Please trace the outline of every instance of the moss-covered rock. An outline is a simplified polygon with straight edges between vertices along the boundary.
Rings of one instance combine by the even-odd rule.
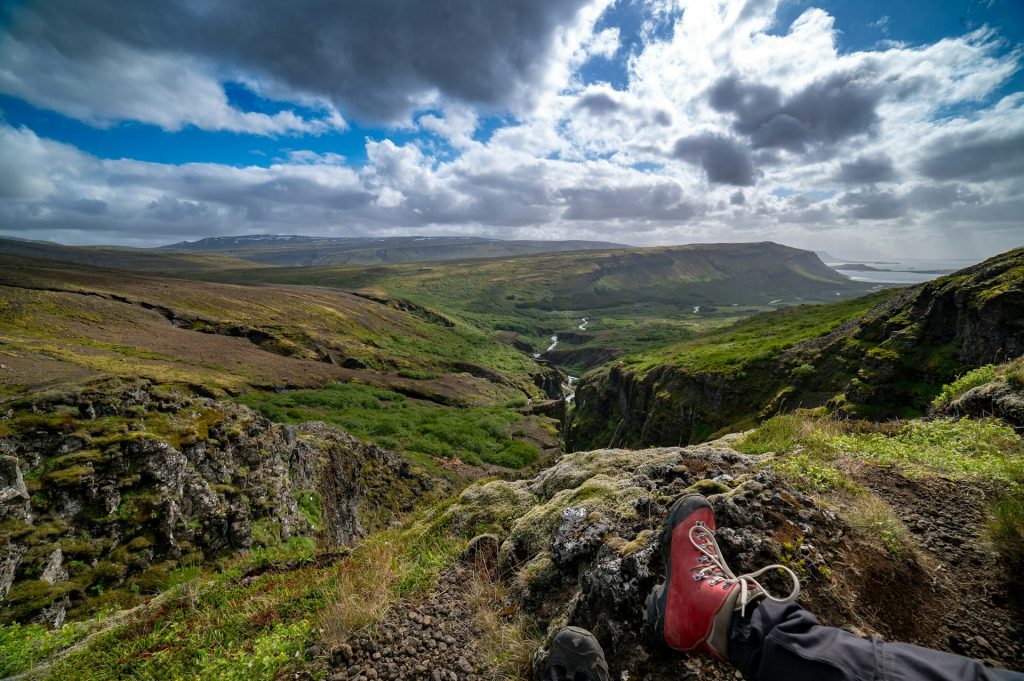
[[[39,398],[9,419],[0,467],[1,520],[0,531],[10,547],[0,585],[13,588],[1,602],[11,618],[21,621],[41,617],[52,624],[61,621],[67,608],[80,613],[95,609],[86,603],[114,590],[154,590],[165,581],[163,566],[186,559],[200,562],[229,551],[277,544],[303,534],[329,546],[347,545],[366,531],[386,524],[434,486],[399,456],[319,423],[285,426],[272,423],[242,405],[188,396],[139,382]],[[46,571],[54,551],[76,563],[71,575],[63,564]],[[44,573],[61,576],[50,590],[34,584]],[[9,599],[19,599],[8,610]]]

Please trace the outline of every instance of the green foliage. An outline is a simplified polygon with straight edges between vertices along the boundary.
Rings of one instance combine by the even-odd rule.
[[[315,529],[321,529],[323,518],[323,504],[319,493],[314,490],[302,490],[295,493],[296,501],[300,512],[310,525]]]
[[[906,559],[912,556],[917,550],[913,537],[894,509],[883,500],[873,495],[865,494],[856,499],[854,503],[842,513],[845,519],[853,526],[869,537],[878,539],[886,550],[896,559]]]
[[[37,624],[23,624],[14,623],[0,627],[0,676],[4,677],[16,674],[29,668],[38,661],[47,659],[55,653],[75,643],[86,636],[91,631],[98,620],[68,624],[58,629],[53,629]]]
[[[965,418],[960,420],[938,419],[931,421],[914,420],[909,422],[892,435],[881,433],[854,433],[826,436],[823,443],[832,451],[849,453],[884,463],[894,463],[912,467],[924,467],[955,476],[976,476],[986,478],[1010,488],[1019,489],[1024,483],[1024,440],[1011,427],[1000,421],[991,419],[977,420]]]
[[[967,372],[952,382],[943,386],[940,393],[932,402],[932,406],[937,409],[947,405],[972,389],[993,381],[996,375],[996,366],[988,364]]]
[[[792,369],[790,373],[795,378],[802,378],[814,375],[816,371],[815,367],[808,363],[803,363]]]
[[[279,393],[249,393],[238,399],[273,420],[286,423],[321,420],[344,429],[358,437],[408,453],[417,453],[443,458],[458,457],[469,464],[489,463],[512,468],[521,468],[534,462],[540,453],[535,446],[513,440],[509,435],[510,427],[522,417],[510,406],[448,407],[409,399],[396,392],[358,384],[331,384],[319,390],[298,390]]]
[[[850,482],[846,474],[834,466],[827,457],[812,451],[805,450],[794,453],[778,455],[769,461],[768,466],[773,471],[790,479],[799,490],[806,492],[823,493],[835,490],[859,491],[857,487]]]

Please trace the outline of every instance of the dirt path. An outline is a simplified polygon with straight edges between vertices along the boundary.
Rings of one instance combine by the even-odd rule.
[[[978,484],[933,477],[910,479],[890,468],[866,465],[855,472],[856,481],[890,504],[910,531],[926,556],[931,572],[919,578],[933,580],[937,598],[952,607],[939,609],[940,622],[936,622],[930,641],[921,642],[986,661],[991,664],[1019,669],[1024,668],[1024,610],[1021,606],[1020,593],[1013,594],[1014,585],[996,555],[987,548],[983,534],[986,524],[984,509],[994,497],[993,492]]]

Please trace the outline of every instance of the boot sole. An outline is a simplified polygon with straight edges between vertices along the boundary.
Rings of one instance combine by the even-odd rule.
[[[568,670],[576,670],[583,671],[588,678],[593,678],[599,681],[610,681],[610,676],[604,652],[596,638],[591,632],[576,626],[568,626],[558,633],[552,643],[552,648],[545,666],[550,665],[556,665]],[[585,641],[582,646],[574,644],[571,640],[575,636]]]
[[[659,542],[665,566],[665,580],[662,584],[655,586],[645,600],[645,633],[653,643],[665,645],[664,630],[664,618],[672,573],[671,554],[671,545],[672,533],[681,520],[699,508],[708,504],[704,496],[696,493],[687,493],[674,501],[667,515]]]

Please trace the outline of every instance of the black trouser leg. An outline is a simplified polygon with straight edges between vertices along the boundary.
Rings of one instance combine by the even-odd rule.
[[[962,681],[1024,681],[1024,674],[986,667],[970,658],[908,644],[883,642],[876,638],[866,639],[843,630],[824,626],[811,614],[796,604],[780,604],[765,600],[744,617],[737,617],[730,638],[730,660],[750,681]]]

